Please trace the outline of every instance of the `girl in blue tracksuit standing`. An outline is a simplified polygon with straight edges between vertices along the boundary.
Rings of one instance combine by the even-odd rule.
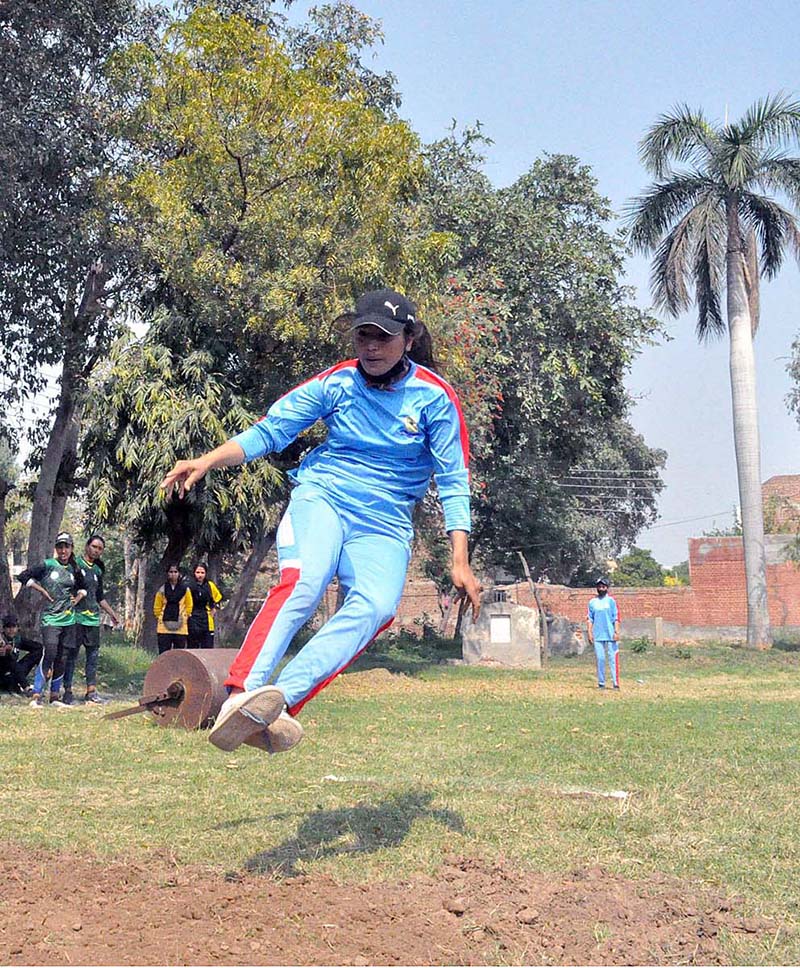
[[[393,619],[403,588],[410,555],[413,507],[424,495],[434,473],[452,548],[452,583],[471,600],[474,619],[480,609],[480,588],[468,562],[467,540],[470,527],[467,431],[454,390],[432,370],[415,361],[414,344],[430,346],[426,328],[417,322],[415,306],[398,292],[383,290],[362,295],[349,319],[356,356],[313,377],[279,399],[256,425],[200,458],[179,461],[161,483],[169,496],[176,487],[182,496],[211,469],[237,465],[283,449],[319,419],[328,426],[327,440],[309,453],[292,476],[296,486],[277,533],[280,577],[248,631],[226,681],[231,693],[217,718],[209,740],[228,751],[244,743],[275,753],[293,747],[302,737],[302,728],[294,717],[303,705],[349,665]],[[313,614],[332,577],[338,576],[344,595],[342,606],[282,670],[272,685],[268,683],[296,632]]]

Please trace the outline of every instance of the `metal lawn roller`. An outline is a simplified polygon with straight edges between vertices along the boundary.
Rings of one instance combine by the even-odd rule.
[[[109,714],[104,718],[115,719],[148,711],[159,725],[196,729],[207,727],[212,724],[228,694],[224,682],[238,649],[205,649],[199,650],[173,649],[158,656],[150,666],[145,676],[143,688],[144,694],[135,706]]]

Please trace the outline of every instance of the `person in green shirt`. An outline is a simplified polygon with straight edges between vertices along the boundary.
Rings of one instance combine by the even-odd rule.
[[[60,704],[59,694],[63,677],[66,653],[74,647],[75,625],[75,608],[86,595],[85,581],[74,555],[74,541],[68,532],[60,532],[55,540],[55,556],[37,565],[31,566],[20,574],[19,580],[22,585],[37,590],[46,600],[41,616],[43,655],[34,677],[34,691],[31,702],[34,707],[42,705],[42,698],[49,684],[50,703]]]
[[[75,669],[81,647],[85,647],[86,661],[85,667],[86,689],[84,702],[101,704],[105,701],[97,693],[96,683],[100,644],[100,609],[109,615],[114,626],[121,625],[121,619],[106,599],[103,584],[104,564],[101,557],[105,547],[105,539],[96,533],[87,541],[82,555],[75,556],[84,579],[87,593],[76,609],[75,647],[66,653],[63,702],[71,706],[74,701],[72,688]]]

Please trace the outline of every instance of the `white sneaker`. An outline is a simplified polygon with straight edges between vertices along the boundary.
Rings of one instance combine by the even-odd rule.
[[[209,741],[214,745],[226,751],[234,751],[253,734],[263,732],[265,728],[278,718],[285,705],[285,701],[282,691],[274,686],[268,685],[249,692],[245,692],[230,696],[223,704],[214,725],[209,734]]]
[[[44,705],[40,697],[36,696],[29,701],[29,706],[32,708],[43,708]]]
[[[271,754],[286,752],[299,744],[305,734],[302,725],[284,709],[277,718],[265,729],[248,736],[244,743]]]

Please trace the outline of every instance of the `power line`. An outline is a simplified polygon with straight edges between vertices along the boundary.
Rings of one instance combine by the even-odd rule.
[[[598,489],[604,492],[616,490],[631,491],[639,491],[651,493],[652,488],[643,483],[633,483],[627,484],[618,482],[614,483],[599,482],[597,483],[577,483],[554,482],[557,487],[582,490],[585,489]]]
[[[729,509],[728,510],[708,515],[702,516],[654,525],[646,530],[651,530],[657,528],[668,527],[686,523],[690,523],[694,521],[705,520],[715,518],[719,516],[735,514],[735,510]]]
[[[563,475],[557,479],[562,482],[596,484],[607,484],[632,483],[643,484],[659,483],[662,479],[657,476],[635,476],[633,477],[620,475],[618,476],[591,476],[569,475]]]
[[[563,475],[568,477],[589,475],[594,476],[598,475],[628,477],[651,477],[658,474],[657,470],[636,469],[632,468],[627,471],[622,471],[615,469],[593,468],[577,468]]]
[[[644,530],[651,530],[659,528],[675,526],[696,521],[712,519],[724,515],[734,514],[733,510],[725,511],[707,515],[667,522],[646,527]],[[622,509],[593,508],[585,507],[574,507],[569,510],[575,510],[582,513],[588,513],[597,516],[603,516],[609,514],[623,514],[630,513]]]

